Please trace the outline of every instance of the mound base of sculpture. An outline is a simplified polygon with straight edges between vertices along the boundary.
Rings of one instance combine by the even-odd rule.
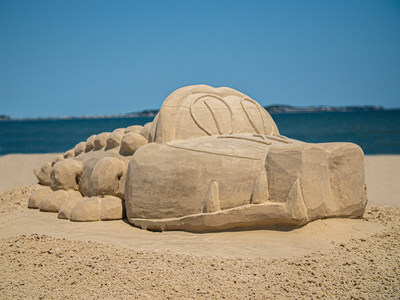
[[[130,223],[140,228],[157,231],[172,230],[183,230],[196,232],[219,231],[237,229],[275,228],[299,226],[316,219],[332,217],[344,217],[357,218],[362,216],[367,202],[364,174],[364,156],[360,147],[350,143],[333,143],[309,144],[282,136],[268,112],[248,96],[232,89],[199,85],[181,88],[172,93],[164,102],[153,122],[143,126],[133,126],[93,136],[65,153],[58,161],[49,162],[35,172],[40,182],[51,187],[40,190],[31,196],[29,207],[58,212],[59,217],[77,221],[92,221],[127,218]]]

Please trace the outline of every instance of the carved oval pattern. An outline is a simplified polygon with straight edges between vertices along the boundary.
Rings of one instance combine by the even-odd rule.
[[[197,98],[191,103],[190,108],[190,113],[192,118],[198,127],[211,136],[212,135],[231,134],[233,130],[233,116],[232,111],[228,103],[221,98],[211,94],[207,94],[209,95],[204,95]]]
[[[241,100],[241,104],[242,108],[246,115],[251,125],[255,131],[259,134],[265,134],[265,122],[263,112],[257,102],[251,99],[247,98],[242,98]]]

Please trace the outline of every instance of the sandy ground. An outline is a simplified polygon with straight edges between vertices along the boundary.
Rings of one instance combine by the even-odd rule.
[[[8,155],[0,156],[0,193],[25,185],[29,185],[38,182],[33,172],[33,168],[40,168],[45,162],[50,161],[60,154],[28,154],[30,155],[22,154],[10,154]]]
[[[180,232],[153,233],[134,228],[124,221],[77,223],[57,219],[56,214],[27,209],[27,200],[32,191],[38,188],[32,175],[32,168],[37,167],[55,155],[9,155],[0,158],[0,191],[5,191],[0,196],[0,299],[21,298],[51,299],[58,298],[91,299],[100,298],[140,298],[149,299],[182,298],[232,299],[299,298],[400,298],[400,292],[400,166],[400,156],[366,156],[366,179],[368,188],[369,206],[362,220],[333,219],[316,221],[296,230],[284,231],[263,230],[199,234]],[[27,186],[9,190],[14,182]]]
[[[370,205],[388,205],[394,207],[400,206],[400,155],[379,155],[375,156],[365,156],[365,162],[366,176],[367,192]]]

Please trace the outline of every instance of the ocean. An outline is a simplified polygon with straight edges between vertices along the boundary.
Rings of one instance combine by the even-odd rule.
[[[365,154],[400,154],[400,110],[388,110],[386,111],[341,112],[298,113],[274,114],[272,116],[276,123],[281,134],[299,140],[316,143],[323,142],[352,142],[360,145]],[[142,125],[153,120],[145,116],[135,118],[92,119],[58,120],[3,121],[0,122],[0,155],[12,153],[50,153],[63,152],[75,146],[78,142],[86,140],[90,135],[113,130],[117,128],[133,125]]]

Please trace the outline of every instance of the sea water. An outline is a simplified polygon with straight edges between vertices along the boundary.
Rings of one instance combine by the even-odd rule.
[[[316,143],[323,142],[352,142],[358,144],[363,149],[365,154],[400,154],[400,110],[390,110],[386,111],[342,112],[300,113],[272,114],[281,134],[299,140]],[[10,121],[0,121],[0,155],[12,153],[48,153],[65,152],[81,141],[85,141],[90,135],[125,127],[132,125],[142,125],[153,120],[145,116],[135,118],[91,119],[57,120]]]

